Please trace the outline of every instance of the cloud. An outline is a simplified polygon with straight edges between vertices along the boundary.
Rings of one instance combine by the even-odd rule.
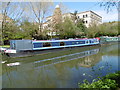
[[[108,13],[104,10],[102,11],[98,11],[100,10],[94,12],[96,13],[101,16],[102,16],[102,21],[105,22],[114,21],[118,21],[118,12],[116,11],[112,12],[112,11]]]

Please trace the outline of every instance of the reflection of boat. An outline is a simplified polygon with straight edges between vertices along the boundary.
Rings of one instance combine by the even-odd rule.
[[[65,62],[70,61],[77,59],[83,58],[84,57],[93,55],[98,53],[99,51],[99,49],[92,49],[94,50],[85,51],[77,53],[66,55],[61,56],[48,59],[45,59],[38,61],[33,62],[35,63],[36,67],[43,67],[48,66],[54,64]],[[48,61],[49,61],[49,62],[48,63]],[[43,65],[43,63],[44,63],[44,64]]]
[[[6,65],[8,66],[17,66],[21,64],[18,62],[14,62],[16,63],[10,63]]]

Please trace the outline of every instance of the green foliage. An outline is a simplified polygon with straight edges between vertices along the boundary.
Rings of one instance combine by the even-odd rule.
[[[88,28],[87,33],[87,37],[94,37],[107,36],[115,36],[119,35],[118,28],[118,22],[108,22],[110,23],[105,23],[98,25],[94,24]]]
[[[104,88],[117,89],[115,88],[120,87],[120,80],[119,82],[120,78],[120,71],[118,71],[118,72],[106,75],[106,76],[101,78],[100,80],[99,76],[97,82],[95,78],[92,83],[90,83],[86,80],[84,80],[84,83],[80,84],[79,82],[79,87],[82,88]]]
[[[92,82],[91,84],[86,80],[84,80],[84,84],[83,84],[78,87],[83,88],[116,88],[117,86],[117,84],[115,80],[107,79],[103,79],[105,80],[99,80],[95,82]]]
[[[0,45],[0,47],[9,48],[11,46],[9,45]]]
[[[52,32],[56,32],[56,36],[52,37],[47,35],[50,30],[47,29],[47,28],[43,30],[43,28],[39,34],[38,35],[39,27],[38,29],[39,25],[38,23],[32,23],[27,20],[24,20],[24,21],[20,23],[18,20],[18,22],[16,21],[12,21],[8,23],[5,24],[3,30],[2,28],[2,33],[0,33],[0,38],[1,36],[3,41],[7,41],[13,39],[33,39],[31,38],[41,39],[58,38],[77,38],[75,37],[80,38],[85,37],[92,38],[102,36],[116,36],[120,34],[118,31],[118,27],[119,23],[118,25],[119,22],[114,22],[104,23],[99,25],[93,24],[88,28],[83,24],[83,20],[79,19],[74,23],[74,20],[69,19],[71,18],[66,17],[66,20],[65,18],[64,22],[57,23],[55,26],[55,30],[57,30]],[[77,13],[76,11],[75,13]]]
[[[77,30],[76,28],[77,33],[75,34],[78,34],[81,38],[81,36],[85,36],[87,32],[87,27],[83,24],[83,20],[79,19],[76,24]]]
[[[108,79],[115,80],[118,85],[119,89],[120,87],[120,71],[118,71],[118,72],[106,75],[106,76],[102,78],[104,79]]]
[[[95,37],[98,31],[98,26],[94,23],[88,28],[86,34],[87,32],[87,37],[91,38]]]
[[[75,35],[75,24],[68,18],[64,19],[66,20],[61,24],[60,32],[58,33],[60,33],[60,37],[63,38],[67,37],[68,38],[74,37]]]
[[[66,19],[64,20],[65,21],[56,25],[56,30],[57,28],[59,32],[58,33],[61,39],[62,38],[73,38],[78,37],[85,36],[86,30],[87,29],[83,23],[82,20],[80,20],[75,24],[70,18],[66,17]]]
[[[99,29],[98,34],[104,35],[111,36],[119,35],[118,34],[118,23],[116,22],[111,22],[107,23],[104,23],[100,25],[99,24],[99,28],[98,31]]]
[[[32,39],[33,35],[34,37],[38,29],[38,25],[37,25],[26,20],[25,21],[21,23],[20,27],[22,36],[24,39]]]
[[[20,32],[19,27],[15,24],[17,23],[13,21],[13,22],[6,23],[6,24],[3,30],[2,34],[2,38],[3,40],[7,40],[19,38],[22,36],[19,36]]]

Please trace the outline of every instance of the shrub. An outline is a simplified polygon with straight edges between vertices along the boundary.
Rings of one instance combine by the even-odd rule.
[[[82,88],[108,88],[115,89],[117,86],[118,85],[115,80],[107,79],[103,79],[105,80],[99,80],[95,82],[92,82],[91,84],[86,80],[84,80],[84,84],[80,84],[79,87]]]
[[[119,82],[120,78],[120,71],[118,71],[118,72],[106,75],[106,76],[101,78],[101,80],[99,77],[99,80],[95,79],[91,82],[93,83],[89,83],[86,79],[83,81],[85,83],[79,83],[79,87],[82,88],[103,88],[116,89],[119,87],[120,87],[120,80]]]

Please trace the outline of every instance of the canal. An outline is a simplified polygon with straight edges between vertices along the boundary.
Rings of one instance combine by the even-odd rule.
[[[118,54],[119,49],[118,46],[120,44],[111,44],[113,45],[94,46],[84,47],[68,48],[59,50],[57,49],[53,51],[47,53],[43,53],[43,54],[26,57],[18,58],[9,58],[5,56],[3,57],[2,66],[2,87],[5,88],[78,88],[78,83],[82,83],[84,79],[87,79],[90,83],[94,78],[105,76],[106,74],[113,73],[119,70],[118,65],[118,58],[120,57]]]

